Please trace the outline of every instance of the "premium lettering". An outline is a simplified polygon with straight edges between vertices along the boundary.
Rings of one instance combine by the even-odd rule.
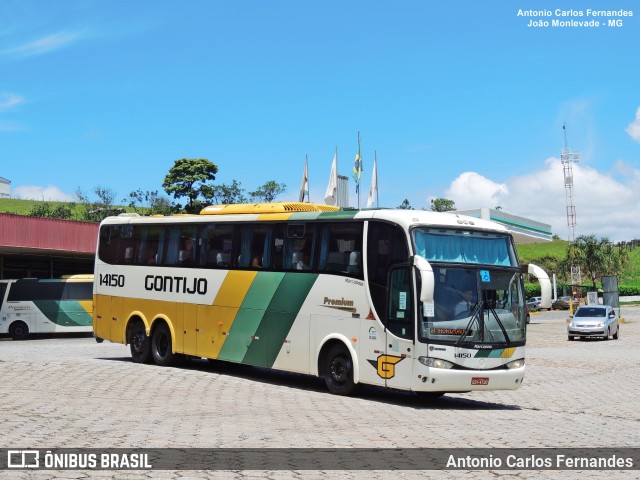
[[[145,289],[148,291],[153,291],[169,293],[180,293],[204,295],[207,293],[207,278],[198,278],[188,279],[187,277],[175,276],[161,276],[147,275],[145,278]]]

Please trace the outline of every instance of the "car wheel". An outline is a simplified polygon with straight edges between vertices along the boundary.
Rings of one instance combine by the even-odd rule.
[[[575,337],[573,336],[568,336],[568,340],[570,341],[574,341],[575,339]]]
[[[619,324],[618,326],[614,335],[613,334],[613,339],[616,340],[620,339],[619,338]]]
[[[610,326],[607,330],[606,335],[606,336],[602,338],[607,341],[611,339],[611,333]]]

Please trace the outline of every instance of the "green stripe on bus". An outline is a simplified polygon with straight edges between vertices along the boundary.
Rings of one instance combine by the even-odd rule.
[[[33,302],[37,309],[52,323],[62,326],[91,326],[93,321],[91,315],[81,306],[79,302],[70,300],[61,301],[51,300],[35,300]]]
[[[252,341],[251,337],[255,335],[266,310],[285,274],[280,272],[259,272],[253,281],[241,305],[218,357],[219,359],[237,362],[242,362]]]
[[[274,363],[305,300],[318,277],[318,274],[302,273],[287,273],[275,293],[256,332],[258,339],[252,343],[248,350],[243,362],[254,365],[261,365],[271,368]]]
[[[500,358],[504,350],[505,349],[493,349],[491,350],[480,350],[476,353],[475,358]]]
[[[319,216],[321,212],[295,212],[294,214],[293,212],[289,218],[289,221],[303,221],[314,220]]]
[[[332,219],[352,219],[358,213],[358,210],[350,210],[346,211],[340,210],[339,211],[329,212],[322,212],[317,218],[323,220]]]

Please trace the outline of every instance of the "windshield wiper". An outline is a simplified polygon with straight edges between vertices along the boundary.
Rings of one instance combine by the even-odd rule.
[[[473,324],[477,325],[477,331],[471,339],[471,343],[475,341],[479,342],[485,340],[474,337],[480,333],[483,337],[485,333],[489,333],[489,337],[493,337],[490,331],[485,328],[484,321],[481,329],[480,324],[480,315],[487,311],[492,313],[504,336],[506,342],[498,342],[492,341],[492,343],[503,343],[510,344],[510,339],[504,326],[494,308],[489,308],[485,309],[484,306],[485,302],[483,301],[478,303],[473,310],[469,321],[465,329],[456,342],[456,346],[461,346],[467,336],[471,335]]]
[[[504,336],[505,340],[507,344],[510,344],[510,340],[506,330],[503,324],[499,318],[494,308],[489,308],[488,311],[492,313],[502,332]]]
[[[485,303],[481,301],[475,306],[471,313],[469,321],[464,331],[457,341],[455,346],[460,346],[464,341],[467,336],[471,334],[473,324],[476,323],[478,324],[478,331],[479,329],[479,325],[478,318],[484,304]]]

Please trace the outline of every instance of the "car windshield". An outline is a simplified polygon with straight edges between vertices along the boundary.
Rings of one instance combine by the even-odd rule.
[[[606,309],[597,307],[581,307],[575,313],[574,317],[606,317]]]

